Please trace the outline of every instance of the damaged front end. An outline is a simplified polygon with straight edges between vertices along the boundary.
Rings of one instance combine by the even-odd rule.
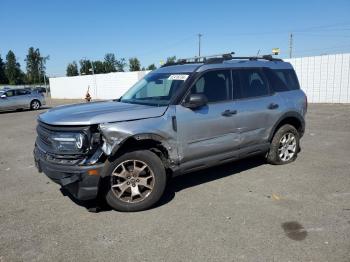
[[[35,163],[39,171],[44,173],[52,180],[71,192],[77,198],[83,200],[95,198],[97,196],[99,180],[104,166],[104,153],[100,147],[101,143],[101,136],[98,131],[96,126],[76,126],[72,127],[66,126],[58,126],[48,125],[39,121],[37,128],[37,138],[35,143],[34,154]]]
[[[158,118],[151,118],[139,120],[100,124],[98,128],[100,132],[103,143],[102,144],[101,149],[107,157],[114,155],[122,148],[129,151],[131,147],[145,146],[147,149],[155,151],[162,159],[165,166],[171,169],[178,165],[179,161],[178,154],[178,150],[176,134],[171,121],[168,121],[166,114],[165,116]]]

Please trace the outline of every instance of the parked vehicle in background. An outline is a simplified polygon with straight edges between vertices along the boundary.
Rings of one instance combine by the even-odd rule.
[[[288,63],[270,56],[256,57],[233,57],[230,53],[217,57],[194,58],[192,61],[182,60],[172,65],[166,65],[150,73],[137,83],[118,100],[63,106],[49,110],[38,118],[37,136],[34,152],[35,163],[39,170],[71,192],[76,198],[84,200],[103,196],[112,208],[122,211],[137,211],[149,208],[159,200],[165,190],[167,177],[183,174],[259,154],[264,155],[269,163],[278,165],[290,163],[296,159],[305,127],[304,117],[307,110],[307,100],[304,92],[300,89],[298,80],[292,66]]]
[[[36,110],[40,109],[41,106],[46,104],[45,97],[40,93],[36,91],[32,91],[24,89],[6,89],[4,90],[0,90],[0,111],[14,110],[19,109],[29,109]]]

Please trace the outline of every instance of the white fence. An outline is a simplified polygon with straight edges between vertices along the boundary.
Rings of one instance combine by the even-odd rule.
[[[333,55],[328,55],[288,59],[284,60],[291,63],[295,69],[298,76],[301,87],[306,93],[308,97],[308,101],[312,103],[350,103],[350,54],[337,54]],[[90,86],[90,93],[93,99],[110,99],[119,97],[137,81],[150,71],[140,71],[138,72],[123,72],[104,74],[82,76],[50,78],[51,98],[59,98],[80,99],[85,97],[88,86]]]
[[[312,103],[350,103],[350,54],[337,54],[333,55],[325,55],[319,56],[288,59],[284,60],[292,64],[298,76],[301,87],[306,93],[308,98],[308,101]]]
[[[139,71],[137,72],[118,72],[105,74],[87,75],[83,76],[65,77],[49,78],[50,84],[51,98],[60,99],[80,99],[84,98],[89,87],[91,87],[89,92],[93,99],[109,99],[118,98],[122,95],[135,83],[150,71]]]

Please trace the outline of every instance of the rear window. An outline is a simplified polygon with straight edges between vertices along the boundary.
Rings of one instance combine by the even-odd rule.
[[[274,91],[278,92],[296,90],[300,89],[299,83],[296,75],[294,70],[290,69],[280,69],[276,70],[273,70],[275,76],[277,76],[277,79],[272,79],[273,81],[273,87]]]

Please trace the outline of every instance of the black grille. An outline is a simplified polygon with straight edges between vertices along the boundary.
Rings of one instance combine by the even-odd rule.
[[[49,139],[49,136],[54,133],[53,132],[48,130],[49,129],[44,128],[43,126],[39,124],[37,127],[37,132],[39,140],[47,146],[50,147],[52,147],[52,143]]]

